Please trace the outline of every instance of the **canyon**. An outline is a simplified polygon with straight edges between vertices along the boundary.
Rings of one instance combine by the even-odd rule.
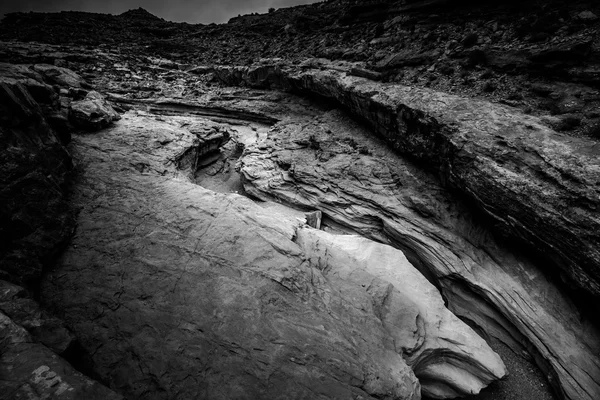
[[[596,399],[600,394],[600,234],[600,150],[594,124],[597,22],[574,15],[583,30],[559,33],[591,37],[581,64],[554,62],[574,55],[548,57],[553,73],[523,64],[512,80],[517,83],[526,74],[545,74],[546,86],[580,90],[579,126],[565,129],[566,113],[547,114],[530,96],[521,105],[487,97],[456,89],[446,90],[442,77],[433,86],[407,81],[405,76],[434,56],[394,55],[379,63],[329,51],[291,56],[295,41],[262,59],[224,58],[212,63],[148,46],[144,39],[153,35],[179,42],[184,31],[196,40],[231,39],[242,23],[260,33],[266,20],[276,27],[288,13],[294,18],[297,36],[310,35],[310,18],[331,18],[332,9],[344,10],[335,25],[358,34],[379,25],[393,33],[412,11],[389,1],[373,12],[338,0],[256,16],[239,17],[224,26],[180,27],[136,9],[120,16],[70,15],[37,14],[8,16],[0,25],[0,201],[0,309],[2,398],[113,399],[231,398],[410,399]],[[121,25],[126,44],[90,45],[100,35],[81,35],[80,43],[68,43],[62,26],[69,17],[96,22],[80,27]],[[28,18],[57,36],[33,37]],[[433,18],[431,9],[416,8],[421,18]],[[500,68],[487,49],[489,69]],[[23,29],[9,33],[17,20]],[[570,73],[553,75],[558,67]]]

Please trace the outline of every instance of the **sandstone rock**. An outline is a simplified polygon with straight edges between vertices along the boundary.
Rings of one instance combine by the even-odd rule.
[[[79,204],[90,204],[81,211],[77,238],[43,285],[42,295],[54,311],[61,313],[89,356],[93,370],[115,389],[133,399],[153,393],[160,398],[186,397],[225,398],[311,398],[386,397],[419,399],[419,383],[400,355],[384,346],[384,331],[376,318],[358,309],[345,307],[333,288],[303,259],[301,250],[291,239],[300,221],[265,212],[244,197],[218,195],[194,185],[169,162],[184,148],[193,145],[196,136],[176,125],[127,116],[121,124],[92,136],[79,136],[75,141],[78,155],[89,161],[81,180]],[[126,137],[130,145],[115,139]],[[146,165],[142,172],[136,165]]]
[[[358,236],[335,235],[311,229],[300,229],[297,234],[297,242],[305,251],[309,260],[321,270],[327,279],[338,287],[354,283],[363,287],[370,296],[376,314],[391,337],[396,351],[402,354],[421,382],[422,394],[432,398],[448,398],[476,394],[494,380],[504,377],[506,370],[500,358],[471,329],[445,308],[441,295],[431,283],[411,265],[402,253],[392,247],[380,244]]]
[[[421,299],[402,302],[403,295],[397,292],[385,326],[380,318],[388,284],[374,276],[378,289],[370,294],[360,281],[330,276],[306,258],[307,247],[295,242],[298,228],[306,222],[272,209],[264,209],[242,196],[218,194],[196,186],[187,179],[189,171],[177,172],[175,159],[197,141],[196,135],[181,127],[191,125],[185,116],[161,122],[127,113],[121,123],[94,136],[76,136],[74,149],[87,163],[74,200],[82,206],[77,237],[42,285],[42,293],[52,310],[61,314],[80,342],[95,372],[115,389],[132,398],[142,397],[150,390],[161,398],[178,397],[245,398],[384,398],[419,399],[420,385],[402,357],[403,347],[416,350],[415,342],[426,341],[426,349],[440,349],[445,333],[411,336],[396,316],[426,314],[427,321],[448,321],[449,311],[437,309],[443,315],[427,314],[428,305],[419,310]],[[470,342],[463,352],[450,342],[439,355],[435,350],[421,361],[423,375],[445,385],[428,385],[444,398],[451,392],[470,393],[503,374],[501,361],[464,325],[459,326]],[[443,354],[457,354],[459,367],[451,372],[443,364]],[[457,385],[452,376],[472,377]],[[433,302],[439,301],[439,293],[432,291]],[[406,334],[405,345],[398,340]],[[145,164],[142,172],[136,165]]]
[[[114,121],[119,120],[120,116],[105,99],[101,94],[95,91],[90,91],[84,99],[72,102],[70,108],[69,119],[75,127],[89,131],[96,131],[106,127]]]
[[[84,398],[94,400],[120,400],[122,397],[104,386],[86,377],[77,371],[67,362],[42,345],[38,343],[21,327],[16,324],[4,314],[0,312],[0,374],[2,378],[2,397],[15,400],[26,399],[45,399],[76,400]]]
[[[595,210],[600,204],[600,191],[596,189],[600,173],[600,164],[591,144],[583,139],[567,138],[548,129],[535,117],[517,114],[512,109],[428,90],[394,85],[385,86],[335,70],[298,72],[275,66],[247,69],[224,68],[217,72],[226,82],[243,81],[247,84],[261,85],[265,82],[334,99],[365,120],[400,153],[405,154],[442,174],[443,179],[469,196],[510,235],[526,243],[533,249],[539,249],[552,255],[551,262],[563,271],[567,280],[600,300],[600,238],[596,233],[600,228],[600,220]],[[582,204],[573,209],[572,204]]]

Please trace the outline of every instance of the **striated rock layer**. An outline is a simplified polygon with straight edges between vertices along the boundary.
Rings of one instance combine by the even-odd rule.
[[[411,261],[440,287],[453,310],[511,346],[529,351],[547,374],[552,385],[566,399],[596,399],[600,394],[600,334],[594,324],[580,314],[561,289],[549,280],[544,270],[549,267],[547,259],[519,254],[493,237],[486,218],[482,219],[458,198],[441,187],[438,179],[399,157],[361,128],[339,113],[331,112],[319,118],[301,123],[282,122],[275,126],[264,141],[247,148],[241,160],[240,168],[248,194],[264,199],[273,199],[305,209],[321,211],[326,222],[403,249]],[[362,79],[347,76],[340,72],[311,70],[286,77],[278,68],[253,70],[228,69],[218,72],[226,79],[261,85],[271,82],[314,91],[339,100],[355,112],[372,120],[375,127],[398,150],[414,149],[414,158],[436,170],[457,187],[474,196],[484,210],[502,218],[499,225],[515,235],[528,226],[532,230],[520,236],[532,245],[567,228],[574,231],[554,239],[566,240],[572,233],[585,231],[578,240],[586,240],[582,255],[572,248],[571,260],[594,255],[592,244],[597,238],[592,230],[598,215],[582,207],[580,216],[566,219],[577,207],[570,207],[569,199],[595,199],[595,184],[590,183],[598,173],[592,147],[586,148],[583,140],[565,138],[548,130],[534,118],[511,113],[510,109],[430,92],[390,86],[376,86]],[[593,292],[594,270],[578,263],[571,275]],[[439,112],[435,117],[402,104],[403,95],[411,106]],[[560,246],[570,246],[568,241],[546,248],[549,256]],[[552,221],[560,217],[567,222],[550,230]],[[456,142],[461,144],[462,150],[450,151]],[[576,222],[585,215],[590,218],[580,225]],[[506,185],[493,192],[494,185]],[[517,218],[524,209],[530,213]]]
[[[411,266],[399,250],[358,238],[332,235],[302,227],[306,219],[260,207],[243,196],[218,194],[195,185],[177,166],[194,168],[194,162],[203,152],[204,135],[228,129],[220,124],[202,119],[203,130],[184,116],[159,121],[130,112],[113,128],[74,140],[73,152],[86,163],[76,189],[75,203],[82,207],[77,234],[56,267],[44,280],[41,295],[48,307],[63,316],[85,350],[88,366],[119,392],[130,398],[338,398],[419,399],[421,393],[418,374],[425,392],[439,399],[474,393],[506,373],[502,361],[473,331],[444,308],[439,293]],[[389,275],[395,268],[401,268],[407,279]],[[355,270],[343,266],[349,260],[356,260]],[[324,250],[328,257],[318,259]]]
[[[508,236],[516,238],[547,257],[549,263],[559,267],[567,281],[595,298],[596,304],[600,304],[600,215],[597,211],[600,204],[600,158],[593,142],[559,134],[544,126],[538,118],[522,114],[511,108],[424,89],[378,83],[333,69],[313,69],[301,71],[271,66],[217,68],[216,73],[227,83],[242,83],[254,86],[277,86],[318,95],[335,100],[363,119],[397,151],[408,156],[440,174],[441,178],[471,198]]]

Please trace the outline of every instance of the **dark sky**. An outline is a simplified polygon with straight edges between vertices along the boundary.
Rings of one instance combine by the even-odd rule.
[[[71,10],[118,14],[133,8],[143,7],[153,14],[170,21],[196,23],[225,22],[230,18],[239,14],[246,14],[254,12],[265,13],[270,7],[279,8],[316,2],[318,0],[0,0],[0,17],[8,12],[19,11],[38,11],[42,12],[65,11]]]

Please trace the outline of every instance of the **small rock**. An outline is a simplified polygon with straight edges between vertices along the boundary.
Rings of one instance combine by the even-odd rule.
[[[321,211],[312,211],[314,212],[307,213],[306,216],[307,225],[308,225],[316,229],[320,229],[321,227],[322,213]]]
[[[584,126],[583,131],[586,135],[591,136],[596,138],[600,138],[600,119],[590,121]]]
[[[584,101],[574,96],[569,96],[559,101],[556,105],[557,110],[557,114],[568,114],[577,112],[581,112],[585,105]]]
[[[466,35],[462,42],[462,45],[466,48],[468,48],[474,46],[478,41],[478,35],[475,33],[471,33],[467,35]]]
[[[75,127],[89,131],[97,131],[107,126],[114,121],[119,120],[120,116],[104,98],[100,93],[91,90],[83,100],[75,101],[71,104],[69,118],[71,122]]]
[[[490,93],[496,90],[496,85],[492,82],[487,82],[483,85],[482,90],[483,92]]]
[[[592,22],[597,20],[598,19],[597,15],[592,12],[588,10],[585,10],[577,14],[577,19],[584,20],[582,21]]]

